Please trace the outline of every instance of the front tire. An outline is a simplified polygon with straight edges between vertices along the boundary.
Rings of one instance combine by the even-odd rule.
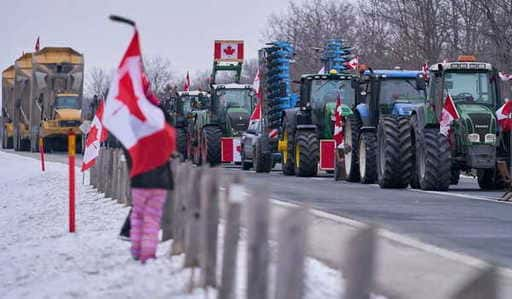
[[[420,185],[422,190],[446,191],[449,187],[451,179],[451,160],[448,139],[440,133],[438,128],[425,128],[420,142],[417,142],[416,147],[416,151],[418,175]]]
[[[319,153],[319,141],[315,131],[297,131],[295,138],[296,142],[295,151],[295,173],[297,176],[306,177],[317,176]]]
[[[377,146],[377,138],[375,132],[365,132],[360,135],[358,157],[359,155],[359,167],[360,177],[361,183],[366,184],[370,184],[374,183],[377,179],[377,152],[376,154]]]
[[[351,115],[346,118],[344,126],[344,146],[349,148],[349,150],[345,151],[344,160],[345,170],[346,176],[346,180],[352,182],[356,182],[360,181],[360,177],[358,161],[358,143],[362,122],[358,114],[354,114],[356,115]]]
[[[205,126],[202,131],[201,150],[202,163],[208,163],[212,166],[218,166],[221,162],[221,142],[222,132],[220,128],[215,126]]]
[[[254,151],[253,158],[253,162],[256,173],[267,173],[271,171],[272,167],[272,155],[270,149],[270,145],[267,136],[262,136],[257,139]]]

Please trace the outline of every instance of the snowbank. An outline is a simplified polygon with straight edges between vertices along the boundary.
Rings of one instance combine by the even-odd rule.
[[[202,290],[195,290],[190,294],[185,293],[190,272],[182,269],[183,256],[168,258],[169,242],[161,243],[157,253],[158,259],[142,265],[129,256],[129,242],[119,240],[117,236],[121,225],[128,212],[127,208],[101,196],[88,186],[81,185],[81,173],[77,170],[77,234],[67,233],[67,166],[59,163],[47,163],[47,172],[41,173],[38,160],[0,151],[0,259],[0,295],[5,298],[192,298],[204,298]],[[339,298],[341,290],[340,273],[327,267],[316,260],[307,259],[306,298]],[[242,250],[239,255],[239,281],[236,298],[243,298],[245,280],[244,275],[245,254]],[[242,241],[241,250],[246,245]]]

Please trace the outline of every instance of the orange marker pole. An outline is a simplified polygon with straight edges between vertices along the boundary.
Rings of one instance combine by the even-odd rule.
[[[69,181],[69,232],[74,233],[75,231],[75,164],[76,142],[76,134],[71,130],[68,134],[68,147]]]
[[[39,147],[40,155],[41,165],[41,169],[44,173],[45,169],[44,152],[44,143],[43,138],[39,138]]]

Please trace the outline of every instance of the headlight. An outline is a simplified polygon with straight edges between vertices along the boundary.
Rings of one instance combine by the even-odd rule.
[[[480,142],[480,138],[479,134],[473,133],[467,135],[468,141],[474,143],[478,143]]]
[[[485,135],[485,143],[495,143],[496,141],[496,135],[491,133]]]

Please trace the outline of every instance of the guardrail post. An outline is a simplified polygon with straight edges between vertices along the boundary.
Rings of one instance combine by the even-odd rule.
[[[105,197],[113,199],[112,192],[113,173],[114,165],[115,161],[114,160],[115,157],[113,148],[109,148],[108,151],[108,160],[107,171],[106,180]]]
[[[494,299],[498,298],[497,273],[497,269],[493,266],[489,266],[488,268],[480,271],[475,277],[471,279],[459,290],[450,298],[457,299]]]
[[[112,167],[112,175],[110,183],[110,197],[115,200],[118,200],[116,189],[118,178],[118,168],[117,168],[119,161],[118,149],[113,148],[115,149],[112,149],[113,156]]]
[[[305,258],[306,236],[307,223],[308,215],[307,210],[303,207],[290,209],[284,217],[280,221],[280,226],[278,234],[278,255],[276,273],[276,278],[275,299],[299,299],[303,298],[304,290],[304,268]]]
[[[174,203],[176,196],[176,182],[178,165],[179,161],[177,159],[173,159],[170,161],[171,173],[172,177],[170,178],[174,185],[173,189],[168,191],[166,200],[164,205],[163,216],[161,221],[162,233],[162,241],[166,241],[173,238],[173,211]]]
[[[247,257],[247,299],[268,299],[268,291],[267,287],[268,281],[268,268],[270,257],[270,253],[268,240],[269,234],[269,209],[270,205],[268,193],[257,192],[248,198],[247,209],[251,213],[247,213],[248,220],[247,227],[247,244],[248,248]],[[245,188],[240,184],[233,184],[230,190],[233,194],[230,197],[242,197],[245,192]]]
[[[173,214],[173,235],[174,239],[172,244],[171,255],[179,255],[184,253],[185,247],[184,243],[185,241],[185,217],[187,208],[187,204],[185,199],[189,196],[192,185],[191,181],[192,175],[192,166],[188,163],[182,163],[178,168],[177,178],[175,183],[176,189],[176,195]]]
[[[204,170],[203,168],[194,168],[190,177],[192,178],[189,183],[190,187],[187,203],[187,208],[185,216],[185,267],[199,267],[199,254],[200,232],[201,227],[200,223],[201,219],[200,208],[201,204],[200,191],[203,180],[202,178]]]

